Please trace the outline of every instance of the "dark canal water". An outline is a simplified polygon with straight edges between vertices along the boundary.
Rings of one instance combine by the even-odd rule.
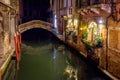
[[[76,51],[73,51],[69,48],[68,48],[57,40],[55,39],[46,38],[46,40],[39,40],[41,41],[37,43],[31,42],[25,42],[23,46],[22,52],[21,59],[18,72],[17,71],[17,76],[16,80],[110,80],[98,70],[89,63],[84,61],[87,61],[85,60],[79,55],[78,55]]]

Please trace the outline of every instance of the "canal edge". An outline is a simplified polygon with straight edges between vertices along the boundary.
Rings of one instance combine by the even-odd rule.
[[[53,34],[56,35],[58,39],[62,42],[64,43],[62,44],[64,44],[71,47],[72,48],[79,52],[80,55],[86,59],[87,59],[87,56],[82,53],[80,52],[82,51],[79,51],[73,46],[68,42],[64,41],[61,35],[59,35]],[[110,73],[106,70],[101,68],[100,66],[96,66],[96,68],[97,68],[104,74],[113,80],[120,80],[120,79],[119,79]]]

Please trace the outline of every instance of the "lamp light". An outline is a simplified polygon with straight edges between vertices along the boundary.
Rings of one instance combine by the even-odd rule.
[[[98,22],[99,24],[103,24],[104,23],[103,20],[100,19]]]

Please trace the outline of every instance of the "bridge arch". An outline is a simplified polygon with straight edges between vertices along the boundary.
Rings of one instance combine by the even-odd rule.
[[[52,30],[52,24],[50,23],[39,20],[33,20],[28,22],[27,22],[20,25],[19,26],[19,31],[22,33],[30,29],[35,28],[41,28],[47,30],[51,32]]]

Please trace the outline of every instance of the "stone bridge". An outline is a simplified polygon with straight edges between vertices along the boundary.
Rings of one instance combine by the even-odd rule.
[[[50,31],[52,31],[52,24],[50,23],[39,20],[34,20],[27,22],[20,25],[19,26],[19,31],[22,33],[30,29],[35,28],[40,28]]]

